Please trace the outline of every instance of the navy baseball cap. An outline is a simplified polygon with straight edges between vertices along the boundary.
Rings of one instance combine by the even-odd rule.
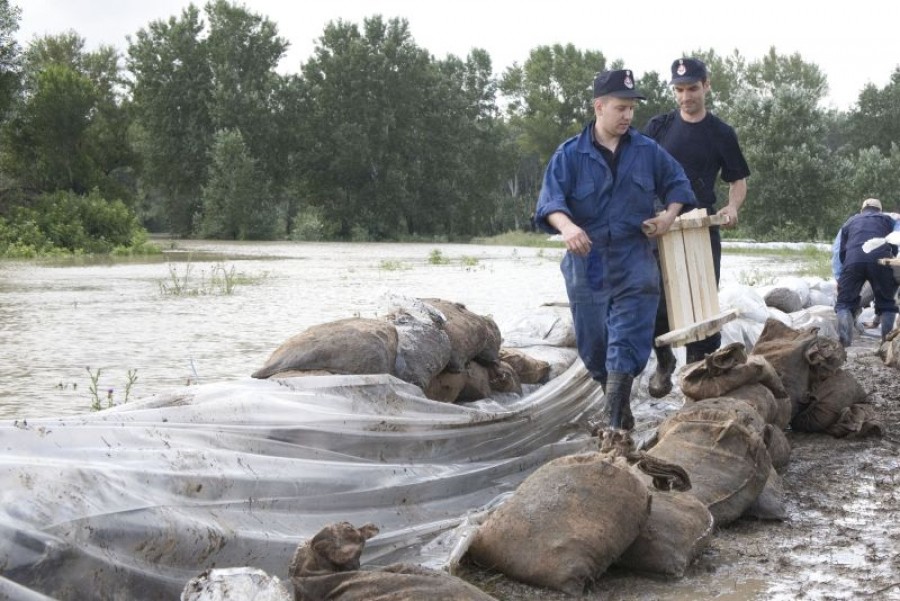
[[[671,67],[672,78],[669,84],[688,84],[706,80],[708,76],[706,65],[700,60],[692,58],[679,58],[674,61]]]
[[[607,95],[622,98],[629,98],[645,100],[645,96],[636,89],[633,74],[631,70],[623,69],[621,70],[612,70],[599,73],[594,80],[593,86],[594,90],[594,98]]]

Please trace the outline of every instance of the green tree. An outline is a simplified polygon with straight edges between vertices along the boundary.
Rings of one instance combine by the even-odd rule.
[[[240,240],[251,239],[268,239],[273,235],[274,217],[267,188],[267,182],[247,147],[240,132],[236,130],[220,130],[215,136],[212,148],[208,180],[202,191],[203,210],[198,233],[204,237]]]
[[[859,151],[873,146],[878,148],[885,154],[890,153],[892,144],[900,140],[900,66],[891,73],[890,81],[885,87],[880,89],[873,84],[867,84],[859,95],[857,105],[850,113],[848,119],[848,141],[852,150]]]
[[[163,207],[162,213],[172,232],[182,235],[191,235],[195,218],[202,210],[201,191],[207,174],[208,154],[214,131],[210,108],[213,86],[207,47],[201,36],[204,26],[197,8],[192,4],[183,10],[180,16],[152,22],[129,40],[127,66],[133,77],[132,88],[135,121],[132,136],[143,165],[143,178],[148,188],[159,191]]]
[[[541,163],[546,163],[556,148],[562,141],[576,133],[592,116],[592,82],[596,74],[608,68],[605,56],[600,51],[582,51],[569,44],[565,46],[558,44],[551,46],[540,46],[532,50],[523,65],[515,64],[504,73],[500,82],[500,88],[508,103],[508,118],[521,127],[523,136],[520,141],[523,151],[536,153]]]
[[[675,108],[674,98],[667,79],[663,79],[656,71],[650,71],[643,74],[637,83],[637,88],[646,95],[646,100],[639,102],[635,109],[633,124],[638,130],[642,130],[647,123],[653,116],[671,111]]]
[[[432,140],[432,131],[438,122],[429,122],[426,116],[437,79],[429,54],[414,44],[406,20],[393,19],[388,22],[377,16],[364,20],[362,33],[356,24],[337,21],[327,25],[312,58],[303,65],[303,75],[308,96],[309,148],[303,165],[314,204],[337,225],[338,236],[345,238],[386,238],[418,227],[406,221],[416,199],[416,184],[409,179],[423,172],[427,155],[423,150]],[[446,100],[440,99],[438,107],[446,107]]]
[[[19,80],[21,69],[20,59],[21,53],[20,48],[16,40],[15,35],[19,28],[20,9],[6,0],[0,0],[0,122],[4,118],[19,87]]]
[[[82,195],[97,185],[104,196],[127,199],[131,196],[116,178],[115,171],[130,165],[133,159],[125,139],[127,116],[123,103],[118,54],[113,48],[104,46],[93,52],[84,52],[84,39],[73,32],[39,38],[32,42],[24,54],[23,89],[17,100],[17,110],[5,130],[4,166],[27,189],[35,191],[69,189]]]

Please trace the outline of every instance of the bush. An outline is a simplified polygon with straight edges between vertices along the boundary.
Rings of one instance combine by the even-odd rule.
[[[14,209],[9,220],[0,220],[0,255],[19,258],[57,254],[80,254],[84,253],[105,254],[115,251],[121,253],[134,248],[147,248],[146,234],[139,224],[133,212],[120,200],[106,201],[96,189],[86,196],[81,196],[69,191],[58,191],[41,195],[32,206],[19,206]]]

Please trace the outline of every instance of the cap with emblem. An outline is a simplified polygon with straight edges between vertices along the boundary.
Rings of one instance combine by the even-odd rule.
[[[620,70],[612,70],[599,73],[594,80],[594,98],[602,96],[612,96],[622,98],[631,98],[644,100],[645,96],[635,88],[635,83],[632,71],[627,69]]]
[[[674,61],[671,68],[672,77],[670,84],[674,85],[679,84],[688,84],[706,80],[708,76],[706,65],[700,60],[692,58],[679,58]]]
[[[871,208],[877,209],[878,211],[882,211],[882,205],[879,199],[873,198],[869,198],[864,200],[862,204],[862,209]]]

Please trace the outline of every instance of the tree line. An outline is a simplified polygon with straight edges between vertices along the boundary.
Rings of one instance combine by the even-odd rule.
[[[124,53],[107,45],[88,51],[85,40],[73,31],[37,38],[22,46],[17,40],[19,9],[9,0],[0,0],[0,255],[22,255],[54,249],[100,253],[142,244],[146,230],[185,236],[229,239],[366,240],[461,240],[527,228],[547,160],[558,144],[575,133],[591,118],[590,82],[597,71],[624,66],[597,50],[564,45],[537,46],[522,60],[495,76],[489,53],[475,48],[465,57],[436,58],[415,43],[407,21],[373,16],[360,24],[338,20],[327,24],[312,54],[293,74],[275,70],[289,46],[271,19],[224,0],[189,7],[166,20],[153,21],[130,37]],[[865,197],[878,196],[889,210],[900,206],[900,66],[883,89],[869,83],[849,111],[822,108],[828,90],[826,74],[798,54],[781,55],[773,48],[758,60],[701,49],[685,51],[709,64],[713,87],[710,108],[736,128],[752,173],[739,234],[765,240],[828,240]],[[635,125],[640,128],[653,115],[675,108],[667,73],[641,73],[637,84],[648,97],[636,110]]]

